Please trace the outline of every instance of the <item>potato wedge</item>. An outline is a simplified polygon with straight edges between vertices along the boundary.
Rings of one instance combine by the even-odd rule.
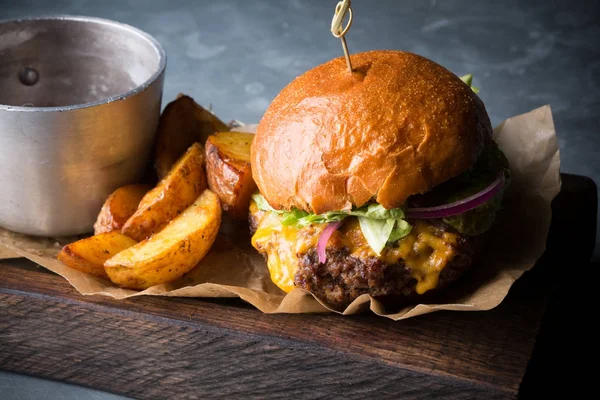
[[[126,222],[136,211],[141,200],[144,196],[153,187],[145,184],[132,184],[118,188],[108,197],[103,206],[94,225],[94,233],[97,235],[101,233],[108,232],[121,229]]]
[[[191,97],[180,94],[177,99],[167,105],[161,115],[157,135],[155,151],[155,166],[159,180],[163,179],[168,173],[170,169],[186,150],[195,142],[204,144],[208,136],[215,132],[228,130],[228,126],[213,114],[196,103]]]
[[[118,253],[136,244],[136,241],[124,235],[117,231],[111,231],[92,236],[69,244],[63,247],[57,258],[67,266],[82,272],[88,273],[92,275],[109,279],[104,267],[104,263],[109,259]]]
[[[250,159],[250,149],[254,134],[233,132],[219,132],[209,137],[206,143],[206,163],[208,186],[218,195],[224,210],[234,217],[242,219],[247,219],[250,200],[252,194],[257,188],[252,177]]]
[[[122,287],[136,289],[145,289],[155,285],[172,281],[179,278],[192,269],[206,255],[213,243],[218,233],[221,221],[221,210],[218,197],[211,191],[207,189],[198,198],[195,202],[182,213],[174,219],[162,230],[151,237],[120,253],[105,262],[105,269],[111,281]]]
[[[153,189],[143,197],[136,211],[123,226],[122,233],[138,241],[142,241],[163,228],[175,217],[192,204],[207,187],[206,176],[204,166],[204,147],[198,143],[194,143],[177,162],[167,176]]]

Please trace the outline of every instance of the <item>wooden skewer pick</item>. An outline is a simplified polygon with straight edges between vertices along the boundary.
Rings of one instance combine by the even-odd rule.
[[[343,49],[349,72],[352,72],[352,66],[345,37],[345,35],[348,31],[351,26],[353,19],[351,4],[351,0],[343,0],[338,2],[335,11],[332,21],[331,26],[331,31],[334,37],[341,39]],[[343,20],[348,12],[349,18],[346,27],[343,27]]]

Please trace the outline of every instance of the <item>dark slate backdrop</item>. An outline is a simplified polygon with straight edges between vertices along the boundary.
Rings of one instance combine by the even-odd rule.
[[[599,21],[600,1],[506,0],[502,1],[422,0],[403,1],[385,0],[354,0],[354,23],[347,37],[351,53],[373,49],[400,49],[414,52],[432,59],[458,74],[472,73],[494,125],[506,118],[549,103],[552,107],[560,146],[563,171],[589,176],[600,183],[600,94],[600,26]],[[133,25],[155,36],[165,48],[168,58],[164,97],[164,105],[180,92],[190,94],[203,105],[212,105],[213,110],[225,120],[237,119],[246,122],[257,122],[273,97],[293,78],[312,67],[342,54],[340,43],[330,35],[329,26],[336,0],[219,0],[119,1],[69,0],[47,1],[0,0],[0,20],[31,15],[58,14],[87,15],[113,19]],[[35,384],[24,390],[19,376],[0,374],[0,388],[12,388],[7,392],[26,397]],[[102,395],[57,385],[56,392],[44,388],[43,393],[55,393],[55,397],[88,398],[103,398]],[[594,259],[600,260],[600,251],[597,246]]]

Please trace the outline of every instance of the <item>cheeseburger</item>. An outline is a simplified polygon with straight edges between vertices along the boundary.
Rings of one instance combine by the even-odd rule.
[[[507,161],[492,138],[492,129],[486,109],[470,84],[436,63],[415,54],[397,51],[373,51],[352,55],[353,73],[348,72],[344,58],[337,58],[304,73],[283,89],[268,108],[258,126],[251,150],[252,173],[260,192],[254,195],[250,207],[252,245],[266,257],[271,280],[286,293],[297,287],[306,289],[332,308],[343,309],[361,294],[368,294],[387,303],[417,300],[448,285],[472,265],[486,231],[492,226],[510,176]]]

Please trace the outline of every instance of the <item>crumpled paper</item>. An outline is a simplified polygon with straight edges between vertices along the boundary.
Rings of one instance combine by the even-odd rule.
[[[342,314],[354,314],[369,309],[378,315],[397,320],[441,310],[467,311],[488,310],[500,304],[515,281],[535,264],[544,251],[551,218],[551,201],[560,191],[560,156],[550,106],[544,106],[528,113],[507,119],[494,130],[495,139],[508,158],[512,173],[513,181],[506,194],[502,209],[490,234],[484,258],[475,265],[457,282],[435,297],[435,303],[415,304],[387,311],[381,303],[367,295],[359,296]],[[148,295],[183,297],[239,297],[266,313],[304,313],[332,311],[306,291],[298,288],[286,295],[271,282],[265,261],[250,245],[247,224],[225,218],[218,238],[210,252],[192,271],[177,281],[152,287],[143,291],[139,291],[119,288],[110,282],[69,268],[57,261],[56,256],[62,246],[74,238],[39,238],[22,235],[0,228],[0,254],[0,258],[14,257],[16,253],[64,277],[76,289],[83,295],[102,295],[120,299],[133,296]]]
[[[0,260],[5,259],[16,258],[20,258],[21,256],[13,251],[5,247],[0,246]]]

